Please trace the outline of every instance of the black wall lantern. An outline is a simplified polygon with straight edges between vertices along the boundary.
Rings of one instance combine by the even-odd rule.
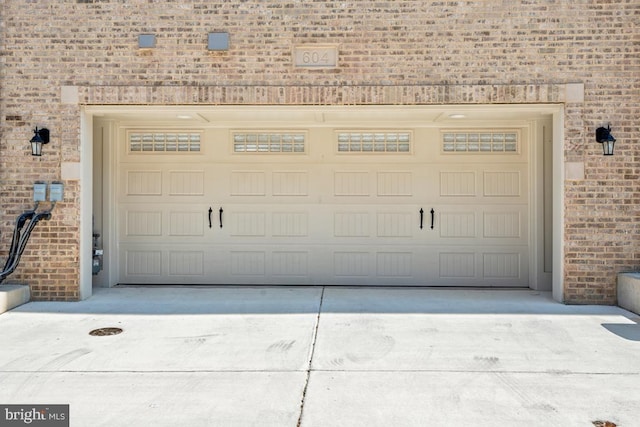
[[[607,128],[601,127],[596,130],[596,141],[603,145],[603,151],[604,155],[613,155],[614,149],[614,145],[616,140],[610,132],[610,124]]]
[[[36,127],[34,131],[34,137],[30,140],[32,152],[32,156],[42,156],[42,145],[49,143],[50,139],[50,134],[48,129],[44,128],[40,129],[40,130]]]

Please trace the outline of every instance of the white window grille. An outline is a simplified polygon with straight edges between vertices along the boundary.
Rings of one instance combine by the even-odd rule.
[[[386,153],[411,153],[412,136],[411,132],[399,131],[388,132],[384,131],[366,132],[357,131],[351,132],[345,132],[341,131],[337,133],[337,144],[338,152],[349,153],[365,153],[369,152]]]
[[[128,144],[129,152],[136,153],[185,152],[201,152],[201,141],[202,137],[200,132],[164,131],[136,131],[128,133]]]
[[[501,153],[514,153],[518,152],[518,132],[468,132],[444,132],[442,135],[442,151],[454,153],[474,152]]]
[[[306,134],[301,132],[234,132],[232,136],[234,153],[277,153],[300,154],[306,152]]]

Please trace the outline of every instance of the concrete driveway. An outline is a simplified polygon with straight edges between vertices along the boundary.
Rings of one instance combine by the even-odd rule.
[[[526,290],[451,290],[408,288],[238,287],[120,287],[97,290],[90,300],[74,303],[31,302],[0,316],[0,404],[69,404],[71,426],[505,426],[551,426],[640,426],[640,320],[634,314],[616,307],[567,306],[554,302],[549,294]],[[88,332],[108,326],[123,329],[118,335],[92,336]]]

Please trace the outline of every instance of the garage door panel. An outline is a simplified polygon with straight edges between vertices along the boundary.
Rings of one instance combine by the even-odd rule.
[[[250,204],[246,205],[224,205],[224,229],[218,233],[229,239],[238,238],[254,238],[259,244],[261,238],[275,238],[274,242],[292,237],[297,242],[306,242],[320,244],[326,244],[328,236],[335,238],[336,242],[361,241],[368,244],[373,238],[380,237],[387,239],[408,239],[419,238],[419,206],[405,206],[391,210],[388,206],[356,205],[344,209],[331,205],[318,205],[314,204],[290,205],[290,209],[285,211],[286,205],[265,205]]]
[[[162,196],[162,170],[127,170],[123,182],[125,186],[124,195],[136,197],[137,196]]]
[[[200,167],[190,170],[177,170],[166,164],[163,168],[145,169],[138,167],[144,165],[125,165],[118,176],[118,200],[122,203],[181,203],[185,202],[192,203],[200,203],[203,198],[208,199],[214,198],[212,191],[213,183],[219,181],[213,173]]]
[[[447,283],[461,284],[461,280],[478,279],[478,274],[477,257],[476,252],[468,248],[453,248],[447,250],[443,250],[438,253],[438,273],[437,277],[441,280],[450,281]]]
[[[218,247],[214,256],[223,262],[217,263],[218,268],[212,275],[216,283],[269,284],[312,284],[312,279],[309,268],[315,257],[316,249],[307,246],[285,245],[274,249],[273,245],[259,245],[251,244],[245,245],[233,244],[224,248]]]
[[[208,207],[203,205],[190,206],[186,204],[161,204],[155,203],[139,204],[121,204],[119,215],[121,227],[119,239],[124,242],[129,241],[141,242],[186,239],[193,241],[207,238],[208,222]]]
[[[234,151],[233,139],[226,145],[219,135],[235,135],[235,131],[219,132],[214,146],[205,138],[200,141],[204,155],[161,154],[128,156],[118,165],[118,226],[120,277],[121,283],[272,284],[487,286],[526,286],[528,282],[529,208],[528,167],[525,152],[438,153],[415,146],[404,152],[363,152],[364,144],[354,142],[359,132],[318,129],[305,132],[306,151],[297,153]],[[330,138],[348,132],[350,151],[340,151],[336,141],[333,147]],[[278,138],[279,132],[243,132],[245,139],[254,133]],[[244,149],[252,150],[246,139]]]
[[[231,175],[230,196],[265,196],[266,192],[265,184],[266,176],[266,171],[233,171]]]
[[[120,283],[143,284],[157,284],[174,283],[199,284],[345,284],[345,278],[353,279],[367,277],[373,279],[367,282],[376,285],[376,271],[390,279],[395,271],[401,271],[398,260],[389,260],[387,255],[387,266],[377,270],[374,262],[376,254],[362,247],[356,247],[334,252],[318,246],[282,246],[276,250],[270,245],[235,245],[197,250],[197,244],[170,250],[158,250],[151,246],[137,245],[122,248],[121,253],[123,257],[121,261],[125,267],[120,278]],[[317,265],[324,265],[321,273],[316,272]],[[408,277],[406,273],[402,273],[403,278]]]
[[[387,245],[379,245],[373,248],[369,245],[365,246],[357,246],[351,245],[343,246],[338,250],[333,251],[332,258],[332,276],[327,279],[327,284],[364,284],[372,286],[399,286],[422,285],[436,285],[440,282],[433,280],[437,273],[437,265],[432,254],[433,250],[419,245],[409,245],[402,247],[392,244]]]
[[[214,232],[219,238],[232,243],[239,238],[242,242],[253,241],[263,245],[265,238],[292,238],[298,241],[305,238],[311,238],[309,224],[322,218],[319,212],[314,212],[311,205],[291,206],[287,209],[288,205],[226,204],[223,207],[223,228]],[[219,211],[217,211],[214,222],[219,226]]]
[[[414,197],[427,197],[423,189],[428,187],[424,185],[421,192],[417,182],[424,174],[419,169],[421,165],[411,166],[417,170],[386,170],[389,165],[375,165],[378,171],[346,170],[332,170],[331,175],[331,182],[333,183],[332,203],[343,203],[346,197],[353,198],[349,203],[371,203],[371,199],[381,204],[391,204],[399,202],[411,202]],[[422,182],[430,182],[425,177]]]
[[[515,252],[486,252],[482,253],[483,277],[487,279],[503,279],[516,280],[521,278],[521,253],[513,251]]]
[[[401,251],[391,249],[387,251],[378,251],[375,255],[376,275],[381,278],[396,278],[413,279],[415,275],[415,253],[409,250]]]
[[[162,220],[163,216],[163,212],[160,210],[154,210],[151,208],[147,207],[147,209],[141,210],[135,209],[127,210],[125,213],[126,218],[124,223],[125,225],[125,235],[128,237],[148,237],[152,236],[159,237],[163,235],[165,228]]]
[[[528,244],[529,240],[528,226],[529,218],[527,207],[522,205],[495,205],[483,207],[481,219],[482,241],[489,245],[519,244],[524,245]]]
[[[477,171],[464,170],[460,171],[450,170],[441,170],[439,173],[440,191],[439,196],[445,198],[449,197],[453,198],[466,197],[476,197],[478,193]]]
[[[475,206],[465,205],[434,205],[434,229],[436,233],[436,238],[439,244],[450,242],[461,242],[470,244],[474,241],[484,245],[515,244],[526,244],[528,240],[528,216],[527,205],[512,204],[490,206],[486,205]],[[425,212],[425,218],[432,213]],[[429,220],[425,219],[425,224]]]
[[[409,171],[383,171],[377,173],[377,196],[382,197],[395,197],[402,196],[409,197],[414,195],[413,190],[413,173]]]
[[[333,175],[333,184],[334,182],[333,193],[334,196],[349,197],[363,197],[370,196],[372,192],[371,190],[372,186],[372,174],[365,171],[335,171]]]
[[[272,254],[272,273],[274,277],[307,278],[309,274],[310,254],[308,250],[298,250],[292,249],[290,250],[284,250],[274,251]]]
[[[371,236],[370,216],[369,212],[350,212],[340,211],[334,213],[333,218],[334,227],[333,234],[334,237],[345,238],[359,238]]]
[[[272,173],[272,190],[271,195],[281,197],[292,196],[294,197],[309,196],[309,173],[306,171],[277,170]]]
[[[522,238],[523,225],[519,211],[508,211],[504,212],[483,212],[483,237],[488,238],[505,239]]]
[[[124,265],[124,275],[123,279],[127,282],[132,279],[135,280],[146,280],[151,279],[155,281],[163,278],[163,251],[150,248],[139,247],[125,248],[120,248],[120,252],[124,258],[120,260],[122,265]]]
[[[230,253],[230,274],[233,276],[259,276],[264,277],[266,273],[265,265],[266,261],[266,253],[264,250],[244,249],[233,249]]]
[[[230,235],[233,237],[266,237],[266,222],[265,218],[266,216],[264,212],[238,211],[230,212],[230,219],[229,221],[231,230]]]
[[[417,225],[417,218],[415,214],[405,211],[401,211],[399,212],[377,212],[376,219],[377,226],[376,235],[377,237],[388,238],[410,238],[415,234]]]
[[[479,199],[478,203],[528,203],[528,180],[525,171],[527,166],[522,164],[509,165],[489,164],[483,165],[438,165],[436,174],[439,185],[435,201],[442,203],[451,203],[455,201],[462,204],[469,203],[469,199]]]
[[[205,170],[170,170],[167,172],[169,181],[168,190],[169,196],[205,196]]]
[[[192,237],[204,237],[205,229],[205,216],[203,210],[196,211],[192,211],[181,209],[171,209],[169,213],[168,236],[183,237],[187,236]]]
[[[513,171],[507,171],[503,170],[497,171],[491,171],[483,170],[483,197],[507,197],[511,198],[516,197],[520,197],[523,195],[524,191],[521,172],[517,170]]]
[[[205,250],[172,250],[168,252],[168,275],[177,279],[183,279],[187,277],[194,278],[199,281],[205,277]]]
[[[216,190],[216,197],[229,197],[240,200],[244,197],[250,200],[251,196],[266,197],[264,196],[303,198],[312,193],[318,194],[318,190],[315,186],[314,182],[322,171],[316,164],[304,165],[306,169],[300,169],[301,164],[265,164],[257,165],[253,164],[247,165],[228,165],[220,164],[212,165],[210,169],[215,169],[215,177],[210,183]]]
[[[372,261],[371,259],[372,255],[369,251],[354,249],[333,251],[333,275],[336,277],[368,277],[371,271]]]
[[[489,287],[510,286],[528,286],[528,251],[526,247],[508,246],[488,251],[479,250],[473,247],[452,247],[438,250],[437,257],[439,263],[438,268],[437,280],[432,284],[441,285],[471,286],[478,285]]]
[[[519,248],[504,248],[500,251],[484,252],[468,247],[453,247],[437,250],[407,246],[404,251],[393,245],[373,250],[368,246],[349,246],[329,252],[324,247],[308,246],[282,247],[276,250],[269,246],[233,246],[223,248],[196,250],[192,247],[167,251],[138,247],[123,250],[125,271],[120,279],[121,283],[157,284],[170,283],[201,284],[321,284],[329,285],[364,284],[375,286],[415,285],[434,286],[526,286],[528,271],[526,261],[527,251]],[[317,272],[317,265],[324,265],[321,272]]]
[[[476,210],[464,209],[460,209],[454,210],[450,208],[439,208],[437,218],[439,219],[438,224],[439,236],[443,239],[474,239],[478,237],[477,214]]]
[[[121,279],[128,283],[134,283],[151,280],[151,283],[166,282],[166,277],[170,276],[174,279],[182,277],[204,277],[206,273],[205,262],[206,257],[204,248],[189,246],[169,250],[165,249],[158,249],[158,245],[144,244],[125,244],[120,247],[121,261],[125,267]]]
[[[309,213],[302,211],[274,212],[273,211],[271,225],[271,234],[273,237],[294,238],[309,237]]]

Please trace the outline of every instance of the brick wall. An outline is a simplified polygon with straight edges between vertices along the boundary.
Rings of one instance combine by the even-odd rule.
[[[585,163],[585,179],[566,182],[565,296],[568,303],[615,303],[616,272],[639,268],[640,195],[638,187],[640,68],[640,3],[636,0],[545,1],[541,0],[433,1],[310,1],[108,0],[46,1],[0,0],[0,233],[0,257],[5,257],[14,217],[30,203],[32,182],[38,179],[49,181],[60,179],[62,162],[79,162],[79,105],[61,104],[61,86],[79,86],[80,104],[168,104],[254,104],[274,102],[291,104],[478,103],[565,102],[560,89],[564,83],[584,83],[584,102],[566,104],[565,161]],[[65,200],[57,208],[53,219],[35,231],[20,268],[11,278],[31,282],[34,299],[76,299],[78,295],[79,182],[66,181]],[[295,69],[290,59],[294,44],[330,43],[339,45],[340,67],[328,70]],[[35,124],[52,129],[52,141],[41,158],[31,157],[27,144]],[[610,121],[617,143],[614,157],[603,157],[594,139],[594,129]],[[226,31],[231,35],[228,52],[207,52],[206,42],[209,31]],[[137,35],[145,33],[157,34],[157,47],[150,50],[137,49]]]

